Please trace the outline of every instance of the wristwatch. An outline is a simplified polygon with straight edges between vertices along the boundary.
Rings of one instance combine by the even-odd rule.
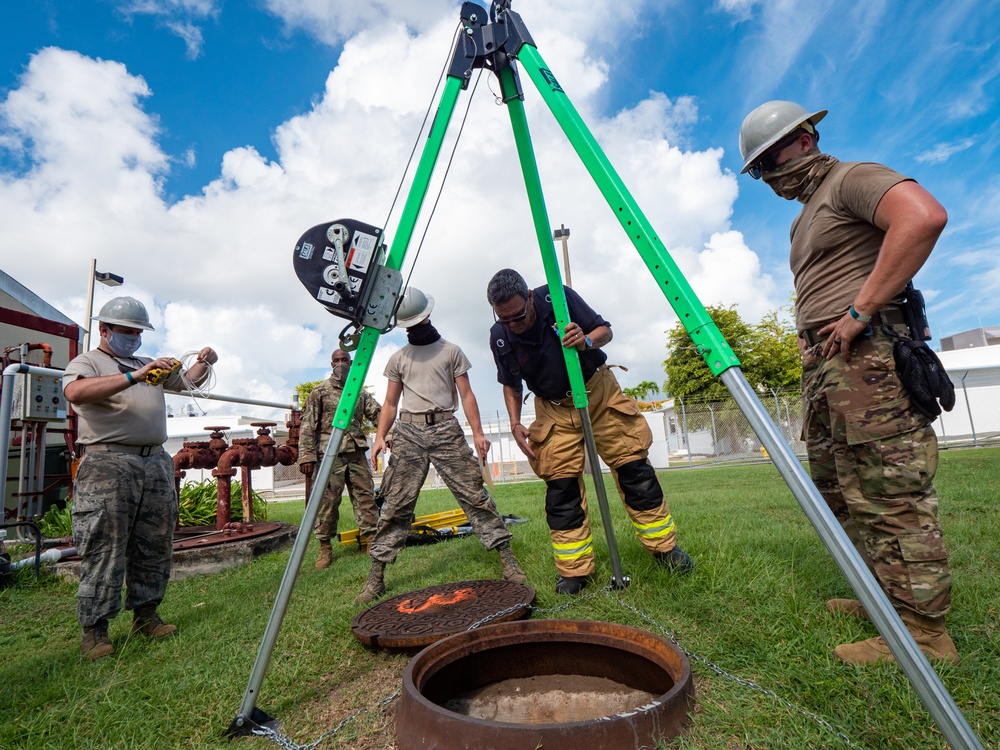
[[[590,337],[589,336],[585,336],[584,341],[585,345],[585,349],[589,349],[588,350],[593,348],[593,343]]]

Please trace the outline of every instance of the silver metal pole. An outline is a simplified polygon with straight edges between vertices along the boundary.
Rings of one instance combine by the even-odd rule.
[[[623,575],[620,558],[610,512],[603,476],[600,467],[600,459],[598,455],[588,408],[577,408],[581,419],[586,447],[589,458],[591,472],[600,509],[613,570],[613,579],[615,588],[625,588],[629,582]]]
[[[763,444],[808,518],[861,602],[951,747],[957,750],[982,750],[983,746],[968,724],[949,693],[915,642],[801,464],[765,410],[740,369],[733,367],[723,372],[720,376]]]
[[[345,432],[344,428],[334,428],[331,434],[318,469],[299,529],[274,602],[239,710],[234,723],[236,727],[243,727],[252,714],[261,685],[295,584],[321,503],[322,496],[328,483],[341,441]]]
[[[249,399],[238,397],[225,396],[205,393],[196,393],[186,390],[166,390],[166,392],[172,395],[189,396],[193,398],[197,398],[244,404],[264,406],[293,410],[295,407],[291,404]]]
[[[83,349],[83,353],[89,352],[90,332],[92,321],[92,311],[93,305],[94,287],[96,275],[96,259],[91,259],[86,306],[86,318],[84,328]]]

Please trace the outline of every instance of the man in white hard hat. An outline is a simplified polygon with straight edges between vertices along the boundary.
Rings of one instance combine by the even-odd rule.
[[[94,319],[99,321],[100,346],[71,360],[63,376],[64,395],[78,416],[78,446],[84,455],[74,479],[72,512],[74,545],[82,558],[78,596],[78,615],[83,631],[80,654],[93,662],[115,652],[108,635],[108,623],[122,608],[121,589],[126,586],[124,609],[133,611],[132,631],[155,639],[173,635],[178,628],[163,622],[156,610],[164,596],[171,569],[173,536],[178,510],[173,461],[163,448],[167,435],[164,387],[179,387],[182,383],[179,370],[154,386],[147,381],[147,375],[156,368],[171,372],[174,362],[169,356],[155,359],[134,356],[141,343],[141,332],[153,330],[144,304],[131,297],[117,297],[106,303]],[[182,375],[189,382],[200,384],[207,376],[218,355],[207,346],[199,351],[196,362]]]
[[[525,584],[527,580],[509,544],[512,537],[483,482],[481,465],[468,446],[463,430],[454,414],[460,403],[472,431],[476,450],[484,460],[491,443],[483,433],[478,405],[467,374],[472,364],[458,346],[443,339],[430,321],[434,298],[411,286],[404,294],[396,314],[397,325],[407,330],[408,344],[390,356],[384,371],[389,382],[372,450],[372,462],[388,445],[386,436],[392,429],[391,457],[379,491],[384,501],[377,530],[368,547],[373,564],[364,587],[355,603],[366,604],[385,594],[384,566],[394,561],[405,545],[417,499],[431,462],[464,511],[484,547],[500,553],[504,579]]]
[[[790,259],[796,294],[796,321],[803,358],[804,429],[812,478],[876,577],[918,645],[928,656],[957,664],[959,656],[944,624],[951,599],[951,579],[947,553],[937,515],[938,501],[932,481],[937,467],[937,444],[930,417],[918,407],[902,385],[894,367],[893,340],[899,336],[920,338],[920,332],[909,330],[898,296],[928,258],[948,219],[945,209],[918,183],[878,163],[841,162],[819,150],[816,126],[828,111],[811,112],[793,102],[771,100],[747,115],[739,133],[744,172],[767,183],[778,196],[804,204],[792,225]],[[848,663],[865,664],[893,658],[881,636],[836,647],[835,656]],[[859,601],[835,598],[827,603],[828,610],[868,618]]]

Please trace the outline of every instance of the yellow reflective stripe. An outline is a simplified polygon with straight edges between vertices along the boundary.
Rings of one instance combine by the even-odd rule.
[[[672,516],[668,515],[663,521],[658,521],[644,524],[633,521],[636,532],[639,536],[647,538],[655,538],[665,536],[674,530],[674,524]]]
[[[560,543],[553,542],[554,555],[557,559],[568,560],[578,559],[591,552],[592,544],[592,537],[589,537],[582,542]]]

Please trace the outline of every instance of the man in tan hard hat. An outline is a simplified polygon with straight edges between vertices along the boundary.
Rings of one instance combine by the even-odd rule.
[[[117,297],[106,303],[94,319],[99,321],[100,346],[71,360],[63,376],[63,392],[78,416],[79,448],[84,454],[73,483],[73,542],[82,559],[78,595],[78,615],[83,631],[80,653],[92,662],[115,652],[108,635],[108,622],[122,609],[121,592],[125,585],[125,609],[134,611],[131,631],[156,639],[175,634],[177,627],[163,622],[156,610],[164,596],[171,571],[174,529],[178,511],[173,461],[162,447],[167,438],[164,387],[178,388],[184,385],[178,370],[162,381],[147,382],[147,375],[156,368],[171,372],[175,361],[168,357],[153,359],[133,356],[141,344],[142,331],[153,331],[145,305],[131,297]],[[199,384],[207,378],[218,354],[210,347],[204,347],[183,377],[189,383]]]
[[[388,386],[372,450],[372,462],[389,445],[393,451],[380,488],[383,503],[376,533],[368,546],[372,564],[366,584],[356,600],[357,605],[371,602],[385,593],[384,566],[394,561],[405,545],[417,500],[431,462],[462,508],[484,548],[499,551],[505,580],[521,583],[528,581],[510,546],[511,533],[500,516],[494,501],[484,486],[481,465],[468,446],[463,429],[454,415],[460,401],[478,453],[484,459],[491,445],[483,433],[478,405],[469,381],[470,361],[458,346],[443,339],[430,321],[434,298],[411,286],[404,294],[396,314],[397,325],[407,330],[408,344],[390,356],[384,371]],[[391,428],[393,440],[386,439]]]
[[[790,259],[796,294],[796,321],[803,358],[804,430],[812,479],[866,561],[920,648],[930,657],[956,663],[960,658],[944,624],[951,600],[951,576],[937,511],[938,503],[933,481],[937,465],[937,444],[931,416],[918,407],[902,385],[894,367],[893,340],[899,336],[921,339],[921,332],[910,330],[898,297],[927,259],[947,221],[946,210],[918,183],[878,163],[841,162],[819,150],[816,126],[827,114],[826,110],[810,112],[793,102],[771,100],[747,115],[739,133],[744,172],[767,183],[778,196],[804,204],[792,225]],[[877,637],[836,647],[834,654],[846,663],[865,664],[893,658],[883,638]],[[868,618],[857,600],[835,599],[827,603],[828,610]]]

